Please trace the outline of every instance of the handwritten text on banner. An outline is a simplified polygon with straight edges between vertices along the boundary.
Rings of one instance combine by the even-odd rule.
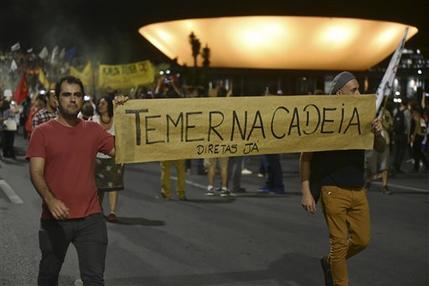
[[[375,114],[375,95],[361,95],[359,96],[277,96],[175,99],[130,100],[123,105],[117,107],[115,111],[115,122],[117,155],[115,160],[119,163],[129,163],[170,160],[190,158],[202,158],[310,151],[318,151],[344,149],[372,149],[373,136],[370,130],[370,124]]]

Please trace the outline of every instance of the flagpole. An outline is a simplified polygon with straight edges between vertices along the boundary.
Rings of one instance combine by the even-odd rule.
[[[381,118],[382,114],[381,110],[384,108],[382,104],[385,97],[389,95],[392,90],[394,78],[395,78],[404,46],[407,36],[409,27],[406,27],[402,38],[396,50],[391,59],[384,75],[380,84],[377,89],[376,94],[376,113],[378,118]]]

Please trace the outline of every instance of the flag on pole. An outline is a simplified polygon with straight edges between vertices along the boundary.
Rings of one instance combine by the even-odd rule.
[[[15,60],[12,60],[11,66],[10,69],[11,71],[15,71],[19,68],[18,67],[16,63]]]
[[[49,88],[50,86],[49,82],[43,70],[43,69],[40,68],[38,74],[38,79],[39,81],[45,89]]]
[[[376,94],[376,110],[379,118],[383,112],[380,112],[382,108],[382,103],[385,96],[389,96],[392,90],[394,78],[395,78],[400,60],[408,32],[408,27],[406,27],[404,33],[403,37],[391,59],[384,75],[380,84],[377,89]]]
[[[59,53],[59,47],[57,46],[55,46],[52,51],[51,56],[50,63],[53,64],[56,62],[56,59]]]
[[[46,46],[45,45],[39,54],[39,56],[42,60],[43,59],[47,58],[49,54],[48,50]]]
[[[19,42],[15,43],[15,44],[11,46],[11,51],[14,52],[20,50],[21,47]]]
[[[24,72],[15,90],[14,95],[14,99],[18,105],[22,103],[25,100],[28,95],[28,90],[26,76]]]
[[[66,51],[65,53],[65,48],[63,48],[59,54],[59,58],[62,59],[64,59],[65,55]]]

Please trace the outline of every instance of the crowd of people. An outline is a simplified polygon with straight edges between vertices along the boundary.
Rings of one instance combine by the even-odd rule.
[[[125,91],[99,90],[97,98],[85,94],[84,86],[78,78],[66,76],[68,63],[64,60],[47,60],[30,53],[13,52],[0,55],[0,126],[3,158],[15,159],[14,136],[21,133],[29,142],[27,153],[30,163],[32,183],[44,202],[41,227],[44,233],[40,236],[42,256],[39,274],[39,285],[50,285],[58,280],[58,274],[69,244],[74,243],[80,256],[82,280],[102,284],[106,251],[107,237],[104,219],[112,223],[117,222],[118,194],[125,189],[124,166],[115,163],[113,113],[113,103],[122,104],[128,97],[149,100],[153,98],[187,98],[207,95],[220,97],[233,96],[231,86],[219,79],[209,91],[182,85],[178,75],[160,75],[153,85]],[[302,205],[310,213],[315,213],[317,200],[320,196],[330,236],[331,250],[321,261],[327,285],[347,285],[347,270],[346,259],[355,255],[365,248],[369,241],[369,226],[370,222],[365,190],[371,187],[371,181],[382,179],[382,192],[389,194],[388,180],[390,175],[404,172],[404,161],[410,160],[414,172],[429,171],[428,150],[429,114],[426,97],[423,93],[420,99],[412,102],[403,97],[399,105],[387,104],[380,117],[373,122],[373,131],[375,135],[374,150],[369,151],[355,150],[306,153],[301,154]],[[246,157],[220,158],[166,161],[160,162],[161,183],[160,196],[166,200],[172,199],[171,181],[171,168],[175,166],[177,176],[176,193],[179,201],[187,200],[185,179],[194,163],[198,174],[207,175],[207,196],[229,197],[233,194],[247,192],[241,185],[241,175],[251,173],[245,165]],[[258,172],[266,178],[265,184],[257,190],[262,193],[286,194],[279,154],[260,155],[261,166]],[[359,85],[353,74],[341,73],[334,79],[330,94],[358,94]],[[108,195],[107,215],[103,216],[102,204],[106,191]],[[334,196],[342,196],[347,203],[341,205],[333,201]],[[78,176],[80,180],[72,180],[66,176],[67,171]],[[44,84],[42,74],[56,84]],[[26,96],[17,100],[18,94],[27,91]],[[59,237],[58,228],[62,229],[66,235]],[[86,232],[89,225],[98,231]],[[220,174],[220,183],[216,184],[216,173]],[[50,76],[54,71],[60,79]],[[25,81],[24,87],[19,83],[23,77]],[[71,128],[77,133],[65,132]],[[78,234],[80,240],[71,239]],[[68,170],[59,167],[67,164]],[[329,161],[329,168],[323,163]],[[350,199],[349,195],[359,199]]]
[[[372,180],[382,179],[382,191],[386,194],[391,194],[388,184],[389,177],[406,172],[427,172],[429,168],[428,160],[429,156],[429,146],[428,142],[429,134],[429,110],[426,103],[428,97],[422,94],[420,100],[416,100],[410,101],[406,98],[402,98],[397,106],[392,106],[384,108],[381,113],[383,128],[383,135],[387,142],[388,146],[383,152],[369,151],[366,152],[366,187],[370,189]]]
[[[32,52],[15,52],[0,53],[0,74],[2,82],[0,96],[0,112],[3,158],[15,158],[14,137],[21,130],[28,140],[31,136],[32,130],[37,126],[57,116],[57,106],[54,87],[47,79],[54,83],[59,76],[64,76],[71,65],[84,61],[74,58],[65,58],[63,52],[41,57]],[[383,133],[389,147],[382,153],[371,151],[366,152],[366,185],[369,189],[373,180],[382,179],[382,191],[387,194],[392,193],[388,186],[388,180],[391,175],[403,173],[403,161],[413,163],[412,171],[418,172],[428,169],[428,152],[429,112],[426,102],[428,97],[423,94],[418,100],[410,101],[403,97],[400,104],[389,102],[382,111]],[[214,81],[213,88],[203,89],[184,85],[179,73],[175,75],[168,70],[161,72],[154,84],[128,90],[115,91],[111,89],[97,91],[98,99],[87,95],[79,117],[88,120],[94,120],[115,134],[111,125],[113,113],[110,107],[115,94],[126,94],[132,98],[144,99],[161,98],[183,98],[213,96],[221,97],[232,96],[232,84],[222,80]],[[185,188],[185,178],[191,167],[191,162],[196,165],[197,173],[208,175],[207,196],[219,194],[226,197],[234,193],[246,192],[240,183],[242,175],[250,172],[244,165],[244,157],[200,160],[182,160],[161,162],[161,186],[160,195],[167,200],[171,198],[170,181],[171,167],[175,166],[178,179],[177,197],[186,201]],[[260,155],[260,170],[255,172],[267,178],[265,184],[259,188],[259,192],[281,194],[285,193],[279,154]],[[19,86],[19,81],[25,74],[27,95],[19,104],[15,99]],[[109,193],[110,210],[109,219],[114,222],[116,214],[117,194],[115,191]],[[217,167],[219,168],[220,182],[218,188],[214,181]],[[100,115],[98,106],[105,103],[109,108]],[[100,154],[96,161],[101,164],[103,158]]]

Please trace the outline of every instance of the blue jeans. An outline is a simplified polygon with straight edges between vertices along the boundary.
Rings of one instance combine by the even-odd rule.
[[[107,232],[105,220],[102,214],[95,214],[84,218],[59,221],[53,219],[41,220],[41,229],[39,232],[39,241],[42,257],[39,265],[38,286],[57,286],[59,274],[70,242],[76,247],[78,258],[81,278],[85,286],[104,285],[104,279],[105,261],[107,245]]]

